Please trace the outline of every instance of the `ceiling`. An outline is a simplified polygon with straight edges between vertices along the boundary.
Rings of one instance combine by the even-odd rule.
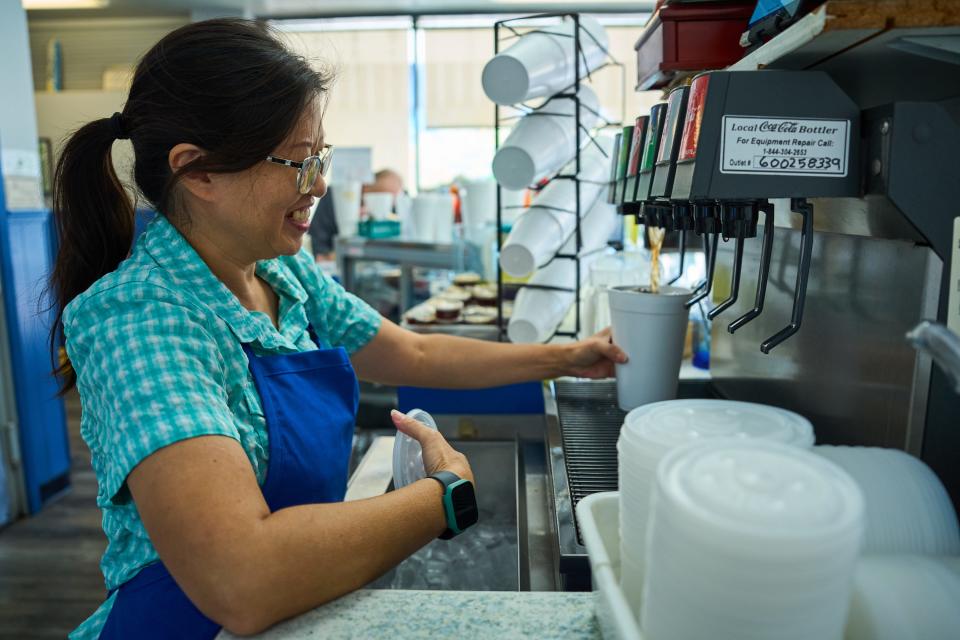
[[[78,9],[63,9],[74,0],[24,0],[31,18],[98,17],[148,15],[194,14],[198,17],[211,17],[217,15],[241,15],[249,17],[284,18],[328,17],[335,16],[497,13],[535,13],[559,11],[582,11],[592,13],[612,12],[617,13],[647,13],[653,8],[655,1],[599,0],[580,0],[576,2],[559,2],[552,0],[131,0],[85,0],[89,3],[104,5],[98,8]],[[32,9],[33,3],[41,4],[45,2],[56,5],[57,9]]]

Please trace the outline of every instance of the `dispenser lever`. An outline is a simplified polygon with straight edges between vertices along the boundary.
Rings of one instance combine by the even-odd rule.
[[[711,320],[736,303],[740,285],[744,246],[744,238],[739,233],[735,240],[735,253],[733,267],[733,273],[731,283],[731,292],[727,299],[708,312],[707,317]]]
[[[757,317],[762,313],[765,299],[765,293],[767,284],[772,253],[774,228],[774,206],[770,203],[760,204],[759,209],[764,215],[764,229],[761,249],[760,264],[754,308],[749,311],[729,324],[728,331],[732,334]]]
[[[680,229],[679,244],[679,269],[676,276],[666,283],[667,285],[671,285],[678,281],[684,275],[684,266],[686,247],[686,228]]]
[[[710,252],[710,238],[709,234],[703,234],[702,238],[705,261],[707,260]],[[696,294],[707,285],[707,280],[706,275],[701,281],[696,284],[692,291],[693,294]]]
[[[802,215],[800,255],[798,267],[791,322],[783,329],[769,338],[761,344],[761,351],[767,355],[772,349],[797,332],[801,325],[812,253],[813,233],[813,206],[804,198],[793,198],[791,202],[791,210]]]
[[[711,293],[713,281],[718,247],[720,240],[720,233],[716,232],[712,234],[712,241],[709,236],[705,236],[709,245],[710,243],[709,251],[705,253],[707,273],[705,285],[703,290],[685,303],[685,307],[689,308],[706,298]]]

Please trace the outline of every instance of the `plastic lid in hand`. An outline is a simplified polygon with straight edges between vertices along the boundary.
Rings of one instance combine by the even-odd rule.
[[[421,445],[418,441],[403,433],[398,431],[395,438],[393,453],[393,476],[395,489],[401,488],[426,477],[426,473],[423,461]],[[418,409],[414,409],[405,414],[410,418],[418,421],[430,428],[436,430],[437,426],[433,418],[425,411]]]

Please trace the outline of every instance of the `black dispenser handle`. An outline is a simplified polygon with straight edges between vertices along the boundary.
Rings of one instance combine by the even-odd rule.
[[[797,274],[791,322],[783,329],[769,338],[761,344],[761,351],[767,355],[771,350],[797,332],[801,325],[812,253],[813,233],[813,206],[804,198],[793,198],[791,202],[791,210],[802,216],[800,255]]]
[[[744,238],[739,233],[735,240],[735,252],[731,285],[731,292],[727,299],[708,312],[707,317],[711,320],[735,304],[738,298],[738,294],[740,285],[744,246]]]
[[[707,234],[703,234],[702,237],[704,255],[706,260],[709,255],[710,249],[710,236]],[[697,294],[701,290],[707,285],[707,280],[706,275],[703,280],[696,284],[692,291],[693,294]]]
[[[688,309],[709,296],[712,288],[718,246],[720,241],[720,232],[714,232],[711,237],[705,234],[705,242],[710,245],[709,248],[705,248],[705,253],[707,274],[704,289],[684,304]]]
[[[732,334],[757,317],[762,313],[772,254],[774,227],[774,207],[770,202],[759,205],[759,209],[764,215],[764,228],[756,293],[755,304],[752,309],[728,325],[728,331]]]
[[[679,269],[676,276],[666,283],[668,285],[672,285],[682,277],[684,272],[684,267],[686,247],[686,229],[681,228],[679,234]]]

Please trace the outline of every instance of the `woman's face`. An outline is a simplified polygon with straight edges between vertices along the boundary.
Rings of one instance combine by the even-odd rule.
[[[293,255],[301,249],[303,237],[309,228],[310,216],[315,199],[323,197],[326,192],[324,177],[319,175],[309,194],[300,194],[297,187],[298,170],[294,168],[264,161],[243,172],[216,176],[220,187],[214,222],[219,228],[222,246],[240,262],[268,259],[283,255]],[[320,108],[316,105],[306,110],[291,134],[270,155],[299,162],[312,155],[316,155],[324,144]]]

